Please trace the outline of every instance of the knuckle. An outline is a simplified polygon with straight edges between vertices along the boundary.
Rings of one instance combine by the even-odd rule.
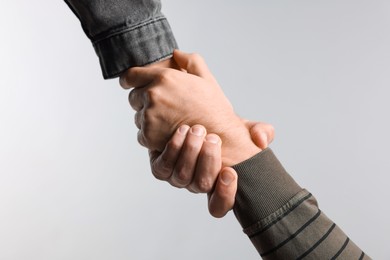
[[[161,157],[161,165],[158,166],[160,167],[162,171],[166,172],[167,171],[171,172],[174,167],[174,162],[169,158],[168,158],[166,154],[163,154]]]
[[[168,162],[166,155],[164,157],[164,153],[158,154],[158,156],[154,155],[155,152],[153,152],[149,151],[150,161],[150,165],[152,173],[156,179],[166,181],[171,177],[173,170],[173,166],[172,168],[171,163],[170,159]]]
[[[181,189],[185,187],[186,186],[182,185],[171,179],[166,181],[172,186],[180,189]]]
[[[137,139],[140,145],[141,145],[151,150],[156,150],[160,151],[160,149],[158,149],[158,141],[154,139],[154,137],[151,131],[145,130],[142,128],[140,129],[137,135]]]
[[[145,147],[146,147],[146,141],[144,136],[143,131],[139,130],[137,134],[137,139],[139,144]]]
[[[146,100],[151,103],[159,103],[162,97],[162,91],[157,87],[147,88],[145,95],[146,95]]]
[[[142,123],[142,113],[138,112],[136,113],[135,113],[134,117],[134,121],[137,128],[140,129],[141,129]]]
[[[126,78],[125,74],[127,73],[125,73],[121,75],[119,79],[119,83],[120,85],[123,89],[127,89],[127,86],[125,76]]]
[[[130,91],[128,98],[130,104],[133,105],[133,104],[135,100],[135,98],[136,92],[134,88],[132,91]]]
[[[129,93],[128,100],[132,108],[137,111],[141,110],[143,106],[144,101],[140,96],[140,90],[136,89],[134,89]]]
[[[183,187],[188,185],[190,182],[191,178],[190,174],[188,174],[186,170],[182,169],[178,171],[177,171],[175,176],[176,182],[177,180],[178,185],[183,186]]]
[[[196,186],[197,184],[197,190],[199,190],[199,192],[204,193],[210,192],[213,186],[211,180],[208,178],[202,178],[198,180]]]
[[[196,188],[191,185],[187,186],[186,189],[190,192],[195,194],[199,194],[199,192]]]
[[[152,173],[155,178],[159,180],[166,181],[170,176],[170,171],[163,166],[165,165],[162,165],[157,168],[152,167]]]
[[[182,146],[180,142],[176,140],[171,140],[169,141],[168,141],[167,145],[167,149],[171,150],[172,151],[176,151],[180,150]]]
[[[132,70],[130,69],[121,74],[119,81],[119,82],[122,87],[122,88],[127,89],[131,87],[131,76]]]
[[[161,71],[157,77],[157,81],[161,83],[169,82],[171,80],[172,76],[172,71],[170,70],[165,70]]]

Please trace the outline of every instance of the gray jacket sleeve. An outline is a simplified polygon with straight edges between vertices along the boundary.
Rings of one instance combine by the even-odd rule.
[[[167,20],[161,12],[161,2],[158,0],[64,0],[79,19],[86,35],[91,41],[99,59],[104,79],[116,77],[128,68],[136,66],[142,66],[162,60],[171,57],[173,50],[177,48],[177,44],[173,35],[169,24]]]
[[[317,202],[313,195],[298,185],[286,171],[269,148],[251,158],[233,167],[238,173],[238,187],[234,212],[241,225],[263,259],[363,259],[371,259],[346,236],[343,231],[318,208]]]

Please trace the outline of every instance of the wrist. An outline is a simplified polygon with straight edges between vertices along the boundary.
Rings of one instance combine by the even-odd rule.
[[[237,127],[232,127],[221,136],[222,142],[222,162],[223,166],[232,166],[242,162],[252,157],[262,151],[252,140],[248,127],[241,122],[241,124],[236,126]]]

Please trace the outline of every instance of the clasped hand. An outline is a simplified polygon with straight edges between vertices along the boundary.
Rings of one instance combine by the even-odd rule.
[[[125,88],[135,88],[130,92],[129,100],[132,107],[135,111],[135,124],[139,128],[138,137],[139,143],[149,149],[152,172],[156,178],[167,181],[175,187],[186,188],[190,191],[208,193],[210,213],[217,218],[226,214],[234,205],[234,198],[237,186],[237,174],[232,168],[228,167],[248,159],[268,146],[273,139],[274,132],[272,126],[262,123],[256,123],[243,120],[235,114],[232,106],[226,97],[201,57],[195,54],[187,54],[176,50],[172,58],[180,70],[152,66],[148,67],[138,67],[130,69],[121,77],[121,85]]]

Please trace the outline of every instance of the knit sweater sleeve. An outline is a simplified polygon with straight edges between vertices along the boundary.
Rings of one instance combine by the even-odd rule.
[[[251,158],[233,167],[238,172],[238,188],[234,210],[235,215],[258,252],[263,259],[371,259],[346,236],[342,230],[319,209],[317,202],[313,195],[306,190],[301,188],[286,171],[275,156],[272,150],[268,148]]]

